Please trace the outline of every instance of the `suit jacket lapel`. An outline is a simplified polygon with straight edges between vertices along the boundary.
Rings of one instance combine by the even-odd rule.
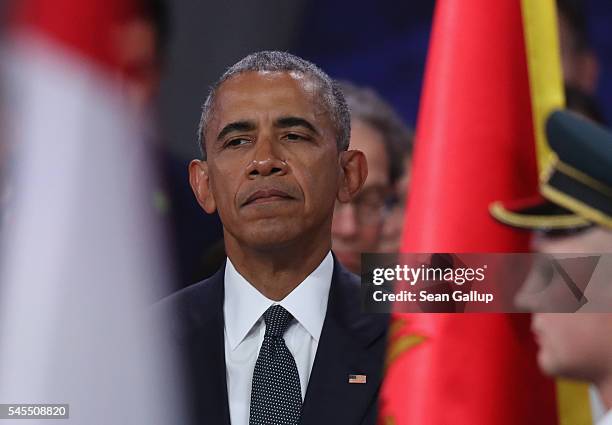
[[[192,405],[195,411],[196,423],[201,424],[207,423],[225,425],[230,424],[226,377],[225,353],[224,348],[224,331],[223,308],[224,286],[223,282],[224,267],[206,282],[195,286],[191,295],[187,297],[188,303],[185,309],[187,315],[186,322],[190,324],[187,328],[189,333],[186,337],[187,371],[187,379],[192,391]]]
[[[352,424],[362,424],[366,418],[375,420],[377,396],[381,381],[383,361],[386,343],[387,315],[361,314],[361,301],[358,280],[348,272],[335,260],[327,312],[304,403],[301,420],[302,425],[335,423]],[[366,375],[366,384],[348,382],[350,374]]]

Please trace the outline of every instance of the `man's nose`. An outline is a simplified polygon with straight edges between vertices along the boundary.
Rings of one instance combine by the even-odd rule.
[[[332,224],[332,234],[341,237],[350,237],[356,234],[358,229],[358,224],[357,220],[356,209],[354,205],[350,203],[337,203],[334,213]]]
[[[254,178],[260,176],[279,175],[285,175],[287,172],[288,166],[287,162],[278,155],[277,150],[271,138],[264,137],[257,141],[254,151],[254,157],[247,167],[246,172],[249,178]]]

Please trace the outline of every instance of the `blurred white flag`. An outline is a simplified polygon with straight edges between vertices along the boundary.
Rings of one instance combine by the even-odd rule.
[[[70,405],[70,424],[143,424],[182,423],[179,408],[180,397],[172,369],[174,361],[148,330],[164,325],[151,323],[146,313],[149,305],[165,290],[167,271],[154,222],[151,194],[152,176],[142,135],[142,120],[122,95],[118,70],[114,66],[111,37],[129,2],[116,0],[24,0],[15,3],[21,8],[12,29],[3,57],[7,131],[3,134],[16,152],[11,179],[13,198],[1,241],[0,274],[0,403],[62,403]]]

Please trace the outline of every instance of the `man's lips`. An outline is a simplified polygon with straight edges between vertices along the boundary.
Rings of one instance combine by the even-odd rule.
[[[264,190],[260,190],[256,191],[249,196],[243,204],[245,206],[251,204],[256,204],[261,203],[272,202],[280,200],[284,200],[293,199],[290,195],[283,191],[276,189],[268,189]]]

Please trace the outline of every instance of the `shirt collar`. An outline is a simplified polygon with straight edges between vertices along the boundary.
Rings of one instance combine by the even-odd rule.
[[[224,277],[225,294],[223,307],[226,333],[231,350],[235,349],[244,339],[248,333],[270,306],[274,304],[280,304],[298,321],[315,340],[319,340],[327,308],[327,304],[333,271],[333,258],[330,251],[317,268],[289,294],[282,301],[276,302],[267,298],[251,285],[235,268],[229,258],[227,259]]]

